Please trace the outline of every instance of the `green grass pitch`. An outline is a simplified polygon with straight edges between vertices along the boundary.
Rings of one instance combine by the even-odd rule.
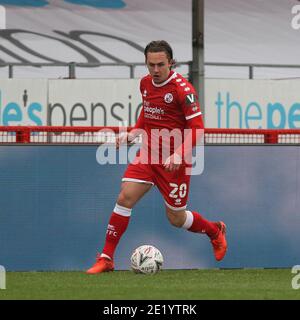
[[[157,299],[164,300],[171,300],[182,299],[187,300],[230,299],[294,299],[300,299],[300,290],[293,289],[291,284],[293,276],[290,269],[205,269],[201,270],[164,270],[155,275],[147,275],[135,274],[130,271],[118,271],[96,275],[87,275],[83,272],[7,272],[6,279],[6,289],[0,291],[0,300],[8,299],[12,300],[21,299],[77,299],[82,300],[86,299],[93,300],[153,300]]]

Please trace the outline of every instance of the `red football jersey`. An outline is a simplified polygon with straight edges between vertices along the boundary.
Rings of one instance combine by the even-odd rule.
[[[154,83],[150,74],[141,79],[140,89],[143,99],[143,107],[141,113],[141,127],[146,131],[148,138],[143,140],[144,148],[148,144],[148,149],[152,154],[155,152],[160,154],[159,158],[165,159],[173,153],[184,141],[184,137],[183,133],[185,128],[188,128],[188,121],[197,117],[201,117],[201,113],[198,98],[194,88],[183,76],[175,72],[171,71],[167,80],[160,84]],[[172,135],[162,133],[161,129],[166,129],[169,133],[176,128],[177,132],[173,135],[177,138],[170,138]],[[163,145],[168,145],[168,148],[162,148]]]
[[[175,128],[182,130],[186,127],[187,120],[188,120],[201,115],[201,113],[197,95],[193,86],[181,75],[175,72],[171,71],[167,80],[160,84],[155,84],[150,74],[141,79],[140,85],[140,89],[143,99],[143,107],[142,111],[144,116],[144,127],[146,130],[155,128],[160,129],[165,128],[171,130]]]
[[[144,129],[143,135],[145,132],[148,137],[143,136],[142,146],[133,162],[127,168],[122,181],[140,182],[152,184],[156,185],[164,197],[167,206],[175,210],[185,210],[187,202],[190,182],[190,173],[186,172],[187,167],[191,167],[190,158],[183,158],[183,165],[176,171],[169,172],[165,170],[164,164],[166,159],[175,152],[178,153],[184,151],[188,154],[191,149],[181,148],[189,142],[193,141],[194,135],[183,135],[184,129],[189,129],[193,133],[196,128],[203,129],[203,125],[200,108],[197,95],[192,85],[182,76],[175,72],[171,71],[167,80],[160,84],[155,84],[150,74],[141,79],[140,88],[143,99],[143,107],[135,129]],[[175,130],[179,131],[180,141],[180,151],[176,144],[175,139],[172,134],[168,135],[168,132],[171,133]],[[167,131],[167,134],[161,134],[162,131]],[[169,145],[169,148],[164,148],[164,146]],[[179,195],[175,194],[180,189]]]

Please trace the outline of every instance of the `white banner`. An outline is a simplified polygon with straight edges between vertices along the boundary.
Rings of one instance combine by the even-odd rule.
[[[206,127],[215,128],[233,128],[268,129],[300,128],[300,79],[292,80],[225,80],[207,79],[205,83],[205,123]]]
[[[135,79],[129,80],[122,79],[114,80],[74,80],[14,79],[6,80],[0,79],[0,125],[44,125],[69,126],[130,126],[134,125],[139,114],[142,99],[139,90],[139,80]],[[237,80],[207,79],[205,83],[205,127],[210,128],[248,128],[253,129],[268,128],[272,129],[295,128],[300,128],[300,79],[292,80]]]
[[[49,91],[48,122],[49,125],[84,126],[130,126],[135,124],[140,108],[142,99],[139,90],[139,80],[131,79],[133,80],[118,79],[120,80],[49,80]]]
[[[43,79],[20,79],[6,80],[0,79],[0,125],[8,126],[27,125],[47,125],[47,103],[48,81]]]

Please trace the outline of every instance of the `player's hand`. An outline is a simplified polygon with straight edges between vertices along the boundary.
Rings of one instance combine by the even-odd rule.
[[[167,158],[164,164],[164,166],[165,170],[170,172],[178,170],[182,164],[182,158],[179,154],[175,153],[173,154]]]
[[[131,134],[127,132],[123,132],[118,136],[116,138],[116,147],[117,149],[122,145],[126,144],[132,141],[133,139],[134,141],[134,136]]]

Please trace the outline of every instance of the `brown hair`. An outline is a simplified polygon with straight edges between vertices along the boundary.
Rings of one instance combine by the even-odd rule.
[[[168,42],[167,42],[164,40],[159,40],[155,41],[152,41],[146,46],[144,51],[145,59],[147,59],[147,53],[150,52],[165,52],[169,60],[173,60],[173,52],[171,47]]]

